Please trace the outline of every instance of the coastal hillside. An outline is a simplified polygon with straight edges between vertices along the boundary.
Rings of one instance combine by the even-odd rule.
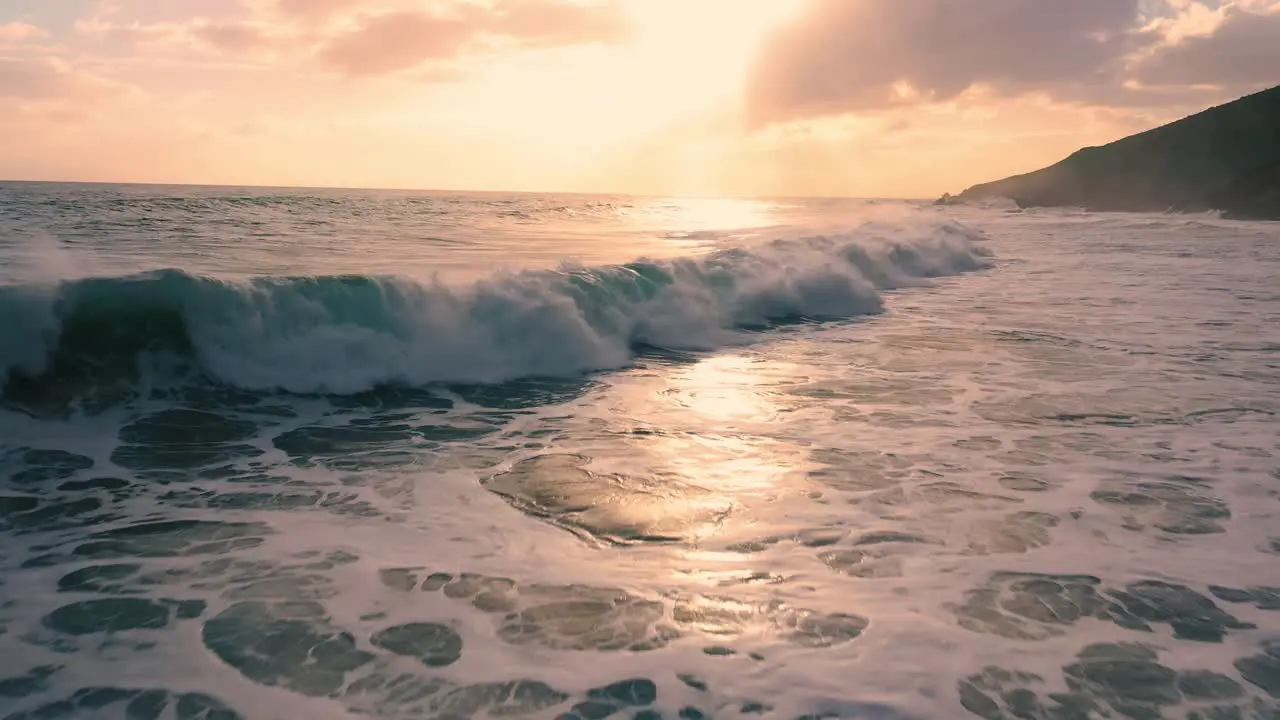
[[[1141,212],[1222,210],[1227,216],[1250,219],[1280,219],[1280,85],[1110,144],[1081,149],[1059,163],[1037,171],[971,187],[957,196],[944,195],[938,203],[963,202],[1001,197],[1011,199],[1022,207],[1069,206],[1098,211],[1130,211]]]

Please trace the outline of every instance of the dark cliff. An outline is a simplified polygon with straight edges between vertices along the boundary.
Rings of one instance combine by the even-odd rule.
[[[971,187],[957,196],[944,196],[939,202],[961,202],[998,197],[1009,198],[1022,207],[1049,206],[1074,206],[1096,211],[1131,211],[1142,212],[1219,210],[1232,217],[1259,219],[1280,219],[1280,85],[1104,146],[1083,148],[1059,163],[1037,171]]]

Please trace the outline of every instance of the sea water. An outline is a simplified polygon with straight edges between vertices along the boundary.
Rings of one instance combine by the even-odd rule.
[[[1280,225],[1195,216],[1126,215],[848,200],[764,200],[8,184],[0,192],[0,718],[992,718],[1280,718]]]

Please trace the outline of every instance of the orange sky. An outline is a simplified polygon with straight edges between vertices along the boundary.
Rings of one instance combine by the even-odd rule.
[[[1253,66],[1280,57],[1264,40],[1280,23],[1280,1],[1238,0],[1209,4],[1184,0],[991,0],[980,5],[933,0],[416,0],[6,0],[0,7],[0,178],[25,179],[756,195],[931,196],[1055,161],[1079,146],[1108,141],[1268,84]]]

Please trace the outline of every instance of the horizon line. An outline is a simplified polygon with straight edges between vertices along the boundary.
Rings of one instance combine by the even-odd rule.
[[[864,200],[887,201],[932,201],[928,196],[882,196],[876,197],[852,195],[763,195],[741,194],[624,192],[605,191],[558,190],[472,189],[450,188],[320,185],[259,184],[245,183],[241,184],[184,182],[23,179],[0,178],[0,185],[101,185],[114,186],[242,189],[313,190],[390,192],[442,194],[543,195],[621,196],[637,198],[670,198],[760,200]]]

